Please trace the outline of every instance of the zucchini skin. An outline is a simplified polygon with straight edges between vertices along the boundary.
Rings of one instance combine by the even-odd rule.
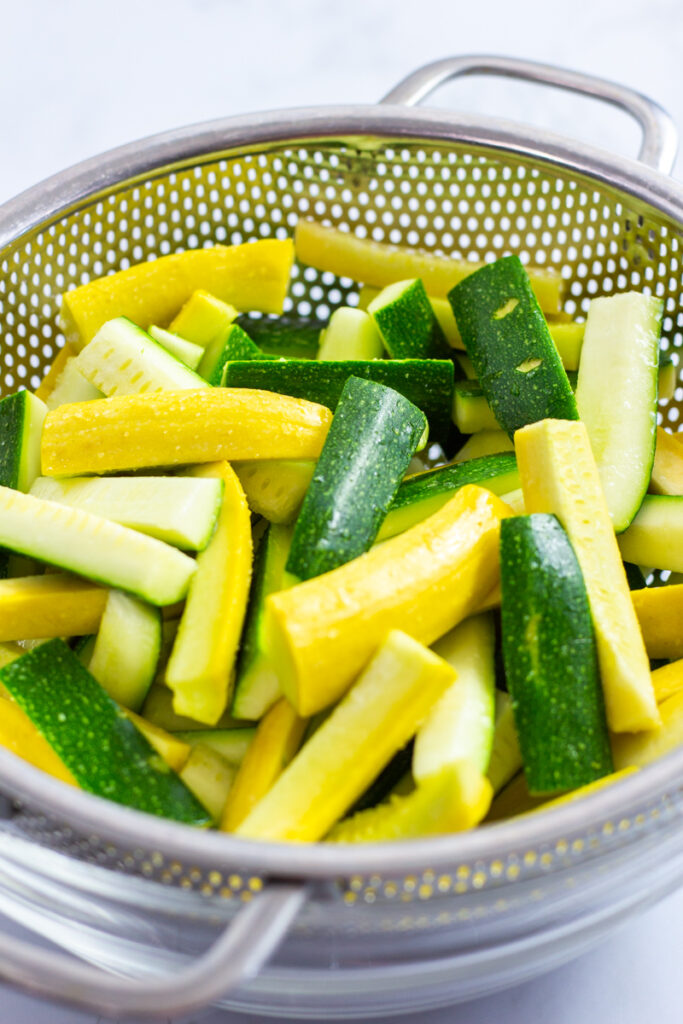
[[[234,360],[270,359],[275,357],[266,356],[239,325],[233,323],[228,328],[224,338],[216,343],[212,343],[207,349],[204,359],[199,364],[198,373],[203,376],[211,386],[222,386],[227,363]]]
[[[262,317],[257,319],[242,314],[235,322],[242,328],[265,355],[299,359],[315,359],[318,353],[320,332],[328,325],[325,320],[287,315],[278,318]]]
[[[112,699],[83,666],[75,653],[60,638],[46,642],[0,670],[0,680],[57,754],[83,789],[121,804],[159,816],[194,825],[207,825],[210,821],[207,812]]]
[[[398,392],[423,411],[429,423],[431,440],[446,440],[451,430],[451,412],[455,373],[454,365],[451,359],[435,359],[319,361],[289,359],[285,361],[236,361],[228,364],[224,384],[228,387],[247,388],[275,392],[315,402],[335,411],[346,381],[352,376],[373,381]]]
[[[449,297],[467,352],[473,363],[477,378],[499,424],[512,436],[517,429],[529,423],[548,418],[578,420],[576,402],[560,358],[521,261],[515,256],[508,256],[487,265],[463,280],[449,292]],[[541,360],[527,369],[525,362]]]
[[[434,313],[422,281],[418,278],[403,283],[402,291],[381,305],[383,295],[402,286],[397,283],[382,291],[378,297],[369,304],[368,311],[373,318],[387,350],[392,358],[402,359],[411,358],[450,358],[451,350],[439,322]]]
[[[554,515],[538,514],[504,519],[501,527],[502,632],[504,661],[527,783],[531,794],[554,793],[583,786],[613,771],[607,723],[598,669],[597,650],[584,581],[575,555],[568,538]]]
[[[286,569],[303,581],[321,575],[363,554],[373,543],[426,427],[424,414],[399,393],[378,383],[351,376],[345,384],[326,440],[296,523]]]

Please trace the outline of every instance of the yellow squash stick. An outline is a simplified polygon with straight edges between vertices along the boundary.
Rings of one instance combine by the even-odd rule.
[[[321,839],[362,793],[393,756],[415,732],[435,702],[454,680],[454,670],[443,660],[404,633],[395,630],[391,632],[354,687],[306,743],[266,794],[237,828],[236,835],[260,839],[310,841]]]
[[[197,569],[193,577],[165,675],[166,684],[174,694],[174,713],[214,726],[225,709],[229,694],[229,685],[247,603],[252,563],[252,544],[249,509],[239,481],[229,464],[224,462],[194,469],[193,476],[221,477],[224,482],[223,500],[216,528],[209,544],[197,557]]]
[[[234,468],[244,489],[250,508],[257,514],[262,516],[272,523],[289,524],[295,519],[315,470],[316,463],[312,460],[283,460],[258,460],[235,463]]]
[[[184,766],[189,757],[192,747],[188,744],[126,708],[121,709],[144,736],[149,743],[174,771],[179,772]]]
[[[642,632],[647,652],[650,658],[683,659],[683,630],[681,626],[683,619],[683,583],[659,587],[648,587],[631,592],[631,598]]]
[[[296,753],[301,742],[308,719],[300,718],[286,699],[281,699],[269,710],[258,725],[255,737],[247,750],[228,797],[220,828],[225,831],[234,831],[248,815],[251,810],[269,790]]]
[[[55,573],[41,576],[34,576],[0,580],[0,641],[10,641],[67,636],[81,636],[96,632],[108,597],[108,590],[95,584],[66,574]]]
[[[68,361],[71,357],[75,355],[75,350],[66,342],[63,347],[58,352],[47,373],[36,390],[35,395],[43,401],[46,401],[52,393],[58,380]]]
[[[3,698],[0,702],[0,746],[4,747],[32,765],[59,780],[73,786],[77,785],[74,777],[21,708],[12,701]]]
[[[596,636],[598,655],[609,726],[613,732],[633,732],[658,727],[660,720],[650,675],[649,662],[634,610],[620,555],[585,426],[580,421],[545,420],[525,426],[515,433],[515,446],[527,513],[554,513],[567,532],[584,577]]]
[[[168,323],[196,289],[206,289],[219,299],[243,310],[257,310],[267,313],[281,313],[288,285],[294,252],[291,240],[264,240],[230,247],[218,246],[168,255],[149,262],[140,263],[112,275],[99,278],[65,293],[62,300],[60,323],[68,342],[78,351],[90,340],[103,324],[114,317],[125,316],[140,326]]]
[[[478,269],[483,264],[449,258],[426,251],[359,238],[353,234],[309,220],[299,220],[295,230],[295,245],[297,258],[303,263],[370,285],[382,288],[398,281],[421,277],[428,295],[443,299],[458,282]],[[556,270],[534,267],[527,267],[532,286],[543,312],[554,313],[560,311],[563,283],[561,277]]]
[[[117,396],[92,403],[87,402],[61,406],[47,414],[42,437],[42,473],[47,476],[61,476],[108,472],[158,466],[185,465],[223,460],[272,459],[316,459],[320,453],[333,415],[327,408],[307,401],[265,391],[225,388],[209,388],[203,390]]]
[[[643,767],[681,746],[683,742],[683,689],[671,696],[659,705],[662,725],[660,729],[633,735],[612,736],[612,749],[614,765],[617,770],[632,766]]]
[[[683,495],[683,444],[681,439],[682,435],[675,435],[658,426],[656,437],[656,451],[649,489],[651,493],[666,495]]]
[[[683,659],[679,659],[668,664],[664,665],[652,672],[652,680],[656,698],[659,704],[683,689]]]
[[[467,485],[429,518],[339,568],[267,598],[267,637],[283,692],[301,715],[309,715],[333,703],[344,693],[392,628],[402,629],[419,641],[429,645],[480,607],[499,579],[498,545],[500,520],[510,512],[505,504],[488,490]]]

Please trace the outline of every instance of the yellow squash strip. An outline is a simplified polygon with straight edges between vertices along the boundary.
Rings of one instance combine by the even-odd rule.
[[[443,660],[405,634],[394,629],[389,635],[354,687],[306,743],[271,788],[236,830],[237,835],[259,839],[313,841],[321,839],[362,793],[392,757],[414,733],[454,677],[453,669]]]
[[[1,699],[0,704],[0,746],[4,747],[32,765],[59,780],[73,786],[77,785],[73,776],[21,708],[11,700]]]
[[[190,745],[178,739],[158,726],[147,721],[139,715],[126,708],[121,709],[145,737],[150,744],[163,759],[174,771],[179,772],[185,764],[190,754],[191,749]]]
[[[313,475],[316,463],[311,460],[283,460],[259,460],[234,463],[234,468],[245,492],[249,506],[253,511],[273,523],[288,524],[293,522],[297,514]]]
[[[662,725],[660,729],[635,735],[621,735],[612,737],[612,750],[615,769],[622,769],[630,766],[643,767],[683,745],[683,689],[659,704]]]
[[[222,301],[201,288],[194,292],[171,323],[168,329],[186,340],[205,348],[222,332],[227,328],[238,315],[238,311],[232,306]]]
[[[34,393],[39,398],[44,402],[51,395],[60,376],[70,358],[75,355],[75,350],[66,342],[58,353],[50,367],[48,372]]]
[[[145,720],[157,726],[169,733],[182,733],[206,730],[206,725],[188,717],[176,715],[173,710],[173,695],[167,687],[157,682],[151,686],[142,708],[141,713]],[[236,728],[249,724],[235,719],[225,712],[216,724],[215,728],[224,729]]]
[[[429,645],[478,608],[499,580],[498,547],[500,520],[510,512],[497,496],[479,487],[466,486],[430,517],[339,568],[267,598],[267,640],[283,692],[302,716],[311,714],[333,703],[343,694],[392,628],[403,630],[421,642]]]
[[[524,773],[521,771],[495,795],[485,821],[487,823],[496,822],[527,813],[543,806],[547,801],[547,797],[536,797],[529,794]]]
[[[268,459],[318,459],[333,415],[327,408],[307,401],[264,391],[226,388],[211,388],[205,390],[129,395],[104,399],[95,403],[77,403],[60,407],[47,414],[42,438],[42,473],[48,476],[64,476],[227,460]]]
[[[652,658],[683,659],[683,630],[680,625],[683,621],[683,583],[659,587],[649,587],[631,592],[631,598],[640,626],[648,655]]]
[[[652,676],[652,680],[656,698],[659,704],[683,689],[683,659],[679,659],[653,671]]]
[[[67,574],[53,574],[0,580],[0,641],[12,641],[28,639],[87,635],[97,631],[108,595],[108,589]]]
[[[224,462],[194,469],[191,475],[199,477],[220,477],[224,482],[223,500],[215,531],[208,545],[197,557],[197,569],[191,581],[184,609],[165,675],[166,684],[174,694],[173,706],[175,713],[214,726],[226,708],[233,665],[240,637],[249,591],[252,563],[252,541],[249,510],[241,485],[230,465]]]
[[[388,802],[360,812],[334,826],[327,837],[327,841],[347,843],[389,841],[452,833],[475,827],[485,816],[491,803],[492,789],[488,780],[468,761],[444,769],[422,781],[412,792],[404,796],[393,795]]]
[[[478,269],[483,264],[453,259],[425,251],[360,238],[350,233],[309,220],[299,220],[295,230],[295,244],[297,259],[308,265],[373,286],[381,288],[396,282],[417,277],[421,278],[428,294],[437,298],[446,298],[449,292],[458,282]],[[562,278],[555,270],[527,266],[532,286],[543,312],[554,313],[560,310],[562,291]]]
[[[241,310],[257,310],[267,313],[281,313],[294,255],[292,241],[288,240],[266,240],[229,247],[221,246],[186,251],[138,264],[112,275],[99,278],[66,293],[61,301],[60,324],[68,341],[78,352],[106,321],[118,316],[125,316],[140,326],[168,323],[196,289],[204,288],[223,301],[232,304]]]
[[[683,495],[683,445],[677,437],[658,426],[657,430],[655,458],[649,488],[651,493],[667,495]]]
[[[648,658],[635,614],[620,555],[585,426],[579,421],[544,420],[519,429],[515,435],[515,446],[527,513],[554,513],[567,532],[584,577],[596,636],[601,675],[609,725],[613,732],[631,732],[654,728],[659,724],[659,715],[652,685]]]
[[[259,724],[254,738],[247,751],[239,769],[227,801],[220,826],[223,831],[234,831],[244,820],[253,808],[270,789],[297,752],[307,724],[307,719],[299,717],[287,700],[281,699],[268,711]]]
[[[633,774],[637,771],[637,766],[629,766],[621,768],[610,774],[546,802],[540,807],[534,808],[528,813],[535,813],[541,810],[549,810],[583,798],[610,786]],[[619,738],[628,741],[633,737],[623,736]]]

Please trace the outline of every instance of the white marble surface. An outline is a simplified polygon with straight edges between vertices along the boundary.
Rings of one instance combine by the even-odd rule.
[[[683,7],[678,0],[593,0],[588,4],[554,4],[544,0],[490,0],[486,3],[459,0],[349,0],[335,4],[311,0],[76,0],[1,0],[0,135],[4,142],[0,164],[0,201],[62,167],[114,145],[173,126],[234,113],[285,106],[375,101],[410,70],[425,62],[454,53],[504,53],[561,64],[626,82],[658,99],[683,124]],[[680,892],[624,928],[597,951],[548,976],[505,993],[419,1019],[426,1022],[533,1024],[642,1024],[643,1020],[680,1024],[683,987],[681,968],[683,896]],[[444,90],[435,102],[464,110],[491,112],[533,122],[630,154],[637,150],[637,130],[621,115],[557,93],[472,79]],[[93,1024],[94,1018],[50,1007],[0,987],[0,1021],[15,1024]],[[202,1019],[213,1024],[239,1024],[246,1019],[216,1013]]]

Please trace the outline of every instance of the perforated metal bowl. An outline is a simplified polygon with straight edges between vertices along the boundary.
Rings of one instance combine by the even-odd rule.
[[[75,959],[0,936],[0,976],[53,999],[62,999],[100,1013],[172,1016],[214,1002],[275,1015],[342,1017],[423,1008],[462,999],[520,980],[576,954],[623,917],[667,892],[683,878],[683,750],[580,803],[462,834],[425,841],[354,848],[254,843],[153,818],[65,787],[0,749],[0,788],[18,803],[0,830],[0,911],[80,957]],[[0,310],[3,388],[35,387],[61,344],[55,324],[59,297],[63,290],[132,263],[188,247],[290,234],[299,216],[314,216],[365,236],[443,251],[459,258],[490,260],[512,250],[533,263],[557,267],[567,281],[566,311],[581,317],[592,295],[645,288],[665,299],[664,344],[676,353],[683,344],[681,289],[683,190],[667,177],[676,151],[675,133],[666,115],[651,101],[612,84],[544,66],[496,58],[459,58],[416,71],[378,106],[294,110],[232,119],[173,132],[124,147],[50,179],[0,209]],[[535,80],[593,95],[629,111],[644,129],[639,163],[544,133],[495,120],[410,108],[443,80],[470,72],[490,72]],[[310,268],[298,268],[290,300],[300,313],[324,316],[337,304],[354,301],[356,284]],[[675,400],[661,406],[663,420],[677,424],[683,391],[678,387]]]

